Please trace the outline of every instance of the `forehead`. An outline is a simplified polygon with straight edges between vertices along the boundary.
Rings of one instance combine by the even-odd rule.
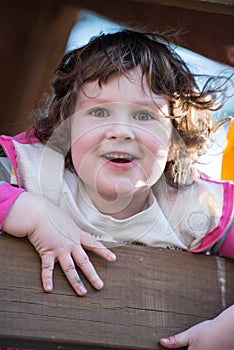
[[[130,71],[128,75],[114,76],[109,79],[106,84],[99,86],[98,81],[90,82],[84,85],[78,96],[77,100],[77,104],[79,104],[79,108],[84,108],[90,105],[97,104],[113,102],[132,103],[145,106],[149,108],[165,108],[165,106],[168,106],[168,100],[164,97],[154,94],[149,88],[144,77],[142,79],[142,75],[139,70],[133,69],[135,70]]]

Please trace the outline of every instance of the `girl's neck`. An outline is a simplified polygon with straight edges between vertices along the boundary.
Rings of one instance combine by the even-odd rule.
[[[99,195],[91,193],[86,189],[87,193],[95,206],[102,214],[108,215],[116,219],[120,220],[128,218],[137,214],[148,208],[150,204],[149,201],[149,189],[133,195],[129,196],[125,196],[119,197],[111,201],[105,199]]]

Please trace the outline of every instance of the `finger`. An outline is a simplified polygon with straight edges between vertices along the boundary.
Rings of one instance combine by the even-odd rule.
[[[50,292],[53,290],[53,279],[54,261],[54,257],[55,256],[46,254],[41,256],[42,261],[41,268],[41,274],[43,287],[45,291]]]
[[[73,260],[71,256],[67,254],[68,255],[64,256],[58,257],[58,260],[63,271],[69,282],[75,291],[79,296],[85,296],[83,295],[87,294],[87,290],[80,278],[75,267]]]
[[[101,243],[96,240],[93,236],[85,234],[81,234],[81,243],[84,248],[90,251],[91,251],[107,260],[112,262],[116,260],[116,256],[112,251],[107,248]]]
[[[90,261],[88,256],[81,246],[80,245],[80,249],[75,249],[72,253],[72,255],[77,265],[82,271],[86,277],[93,286],[95,288],[99,291],[102,287],[103,289],[104,284],[100,277],[98,275],[93,265]]]
[[[180,333],[169,337],[160,339],[160,344],[167,348],[179,348],[183,346],[188,346],[189,344],[189,331],[185,331]]]

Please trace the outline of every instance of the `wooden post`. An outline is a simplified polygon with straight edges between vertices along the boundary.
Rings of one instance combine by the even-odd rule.
[[[63,54],[66,46],[70,31],[75,23],[79,8],[68,3],[62,2],[55,0],[38,1],[24,0],[26,1],[12,0],[10,4],[7,0],[0,3],[0,10],[1,16],[0,26],[1,50],[0,61],[1,77],[0,92],[1,96],[0,117],[0,133],[13,134],[24,131],[31,123],[29,116],[33,109],[37,107],[40,100],[45,92],[50,92],[50,82],[54,70],[58,61]]]

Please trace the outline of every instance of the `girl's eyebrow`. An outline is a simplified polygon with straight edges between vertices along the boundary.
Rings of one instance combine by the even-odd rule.
[[[145,107],[152,109],[156,109],[155,108],[159,109],[164,106],[168,102],[164,99],[160,98],[155,99],[155,101],[151,98],[147,99],[145,99],[141,101],[142,100],[137,100],[131,103],[133,104]]]
[[[79,101],[79,104],[81,108],[85,108],[98,106],[102,105],[119,104],[134,105],[141,106],[146,108],[155,109],[155,108],[159,109],[164,106],[168,102],[163,98],[155,98],[155,102],[152,98],[148,98],[141,100],[136,100],[131,102],[121,101],[114,101],[109,99],[105,99],[96,97],[89,97],[83,101]],[[93,102],[95,102],[95,105],[93,105]]]

